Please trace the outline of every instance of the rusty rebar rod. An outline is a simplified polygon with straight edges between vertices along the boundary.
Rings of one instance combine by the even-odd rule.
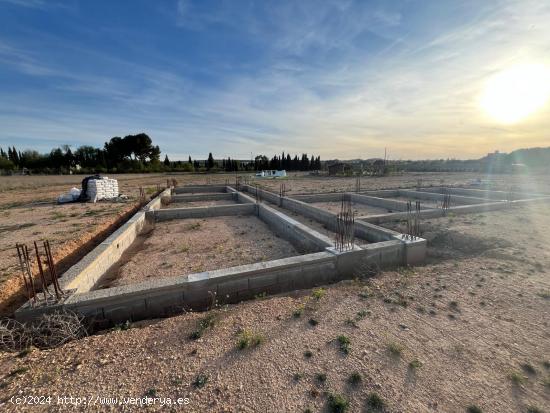
[[[27,275],[30,281],[30,283],[32,294],[35,303],[37,300],[36,293],[36,289],[34,284],[34,280],[32,272],[32,268],[30,264],[30,259],[27,246],[24,243],[21,247],[22,252],[25,264],[25,269],[27,273]]]
[[[48,295],[52,296],[48,288],[48,284],[46,279],[45,276],[39,251],[36,241],[34,241],[34,244],[38,266],[40,277],[42,284],[42,288],[44,296],[44,299],[47,300],[48,296]]]
[[[18,256],[23,279],[26,293],[29,301],[34,297],[32,294],[30,285],[29,283],[33,281],[31,280],[27,281],[27,277],[25,264],[23,260],[23,256],[22,247],[18,242],[16,246]]]
[[[59,284],[58,278],[57,271],[55,267],[55,264],[51,250],[50,244],[48,240],[44,240],[44,248],[46,252],[47,262],[48,262],[48,266],[52,280],[56,297],[59,300],[63,294],[62,290]]]

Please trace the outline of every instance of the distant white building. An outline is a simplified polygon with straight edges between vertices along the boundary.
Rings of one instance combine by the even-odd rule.
[[[256,173],[256,177],[267,178],[276,178],[285,177],[287,176],[286,171],[287,170],[264,170]]]

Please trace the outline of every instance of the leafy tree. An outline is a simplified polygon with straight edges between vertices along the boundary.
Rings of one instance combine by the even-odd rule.
[[[207,164],[207,169],[210,170],[214,167],[214,160],[211,152],[210,152],[208,157]]]

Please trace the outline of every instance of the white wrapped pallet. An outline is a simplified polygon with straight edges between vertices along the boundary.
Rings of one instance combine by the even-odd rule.
[[[94,179],[88,181],[87,195],[93,202],[104,199],[112,199],[118,197],[119,193],[118,188],[118,182],[114,179],[110,179],[106,177],[102,177],[101,179]]]

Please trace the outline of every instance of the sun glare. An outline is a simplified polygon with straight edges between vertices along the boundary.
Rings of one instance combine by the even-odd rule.
[[[521,121],[544,106],[550,97],[550,68],[540,64],[528,64],[515,66],[498,73],[488,80],[480,101],[480,105],[489,116],[500,123],[511,124]]]

